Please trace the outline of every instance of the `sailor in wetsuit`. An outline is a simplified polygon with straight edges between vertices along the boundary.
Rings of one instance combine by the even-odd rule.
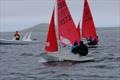
[[[77,51],[77,47],[79,46],[77,42],[78,41],[75,41],[73,46],[72,47],[71,52],[75,54],[79,53]]]
[[[91,37],[86,41],[90,41],[86,44],[91,45],[97,45],[99,41],[98,40],[98,36],[95,37],[97,38],[92,39],[92,37]]]
[[[77,45],[75,41],[74,45],[75,44],[72,48],[71,52],[75,54],[79,54],[80,56],[84,56],[88,55],[88,47],[82,42],[84,41],[80,41],[80,42],[79,46],[78,43]]]

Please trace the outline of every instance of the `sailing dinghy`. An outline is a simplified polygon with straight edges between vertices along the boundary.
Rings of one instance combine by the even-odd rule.
[[[22,40],[15,40],[14,38],[11,40],[4,39],[0,39],[0,44],[4,44],[8,45],[12,44],[10,45],[26,45],[31,44],[40,43],[40,41],[34,41],[30,39],[31,35],[31,33],[27,33],[27,35],[26,33]]]
[[[91,38],[94,39],[97,37],[96,29],[95,26],[92,15],[90,10],[89,5],[87,0],[84,0],[84,6],[83,13],[82,26],[82,38],[87,39]],[[95,47],[98,45],[88,45],[88,47]]]
[[[47,62],[54,61],[67,61],[80,62],[93,61],[94,59],[94,57],[89,55],[87,56],[80,56],[77,54],[75,54],[71,53],[71,50],[60,50],[60,48],[58,48],[58,44],[56,34],[55,28],[54,17],[54,12],[55,10],[53,9],[52,17],[50,22],[49,29],[47,36],[47,38],[45,48],[44,53],[42,53],[40,54],[42,58],[44,58]],[[57,0],[58,18],[58,38],[60,41],[60,36],[62,36],[67,39],[68,39],[71,44],[75,43],[74,42],[74,41],[78,41],[80,40],[75,26],[69,11],[67,6],[65,0]]]

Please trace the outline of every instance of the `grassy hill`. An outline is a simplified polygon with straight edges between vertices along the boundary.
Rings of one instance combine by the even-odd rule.
[[[34,26],[27,28],[23,30],[20,31],[22,32],[47,32],[49,27],[49,24],[47,23],[41,23],[39,24],[38,24]],[[118,29],[119,31],[120,27],[97,27],[96,28],[97,31],[102,30],[109,30],[107,29],[112,30],[114,28],[114,29]],[[57,32],[57,28],[56,26],[56,30]]]
[[[22,30],[22,32],[46,32],[48,30],[49,24],[47,23],[41,23],[39,24],[38,24],[32,27]]]

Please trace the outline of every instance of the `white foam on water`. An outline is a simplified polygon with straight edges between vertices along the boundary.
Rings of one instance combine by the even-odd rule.
[[[41,58],[37,61],[40,63],[47,62],[44,58],[40,57]]]

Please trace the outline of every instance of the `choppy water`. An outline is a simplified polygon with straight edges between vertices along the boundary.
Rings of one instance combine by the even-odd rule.
[[[41,57],[38,55],[42,52],[43,52],[44,47],[45,35],[44,33],[32,33],[33,39],[37,39],[41,41],[41,43],[40,44],[22,45],[0,45],[0,80],[120,80],[120,28],[107,28],[105,29],[98,29],[98,34],[100,37],[100,44],[98,48],[90,49],[88,50],[92,51],[96,59],[95,58],[95,62],[77,63],[64,62],[60,63],[40,63],[39,61]],[[12,37],[13,33],[0,33],[1,38],[12,39]]]

